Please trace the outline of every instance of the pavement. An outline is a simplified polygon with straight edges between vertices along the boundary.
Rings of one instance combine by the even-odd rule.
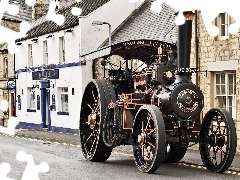
[[[15,132],[15,137],[20,138],[32,139],[41,140],[50,143],[55,143],[67,145],[75,146],[80,148],[80,139],[79,135],[68,134],[64,133],[60,133],[48,131],[29,130],[25,129],[16,129]],[[201,158],[199,150],[195,150],[189,149],[188,150],[184,157],[178,164],[182,164],[186,166],[190,166],[198,168],[202,167],[204,169],[203,164]],[[240,176],[240,155],[236,154],[232,163],[232,164],[228,170],[228,173],[239,174]],[[126,145],[128,146],[119,146],[113,149],[113,153],[123,154],[131,156],[133,156],[132,150],[132,146],[130,145]]]

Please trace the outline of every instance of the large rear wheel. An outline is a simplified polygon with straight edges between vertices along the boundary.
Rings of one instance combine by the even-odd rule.
[[[92,80],[86,87],[84,92],[81,106],[80,119],[80,136],[81,144],[83,155],[87,160],[99,162],[103,162],[107,160],[111,154],[112,148],[105,145],[103,141],[102,135],[103,123],[106,116],[107,108],[108,104],[112,101],[111,97],[108,93],[109,91],[107,82],[104,80]]]
[[[133,151],[135,159],[135,163],[140,171],[148,173],[152,173],[156,171],[159,167],[163,157],[165,148],[165,142],[166,138],[164,121],[160,111],[156,106],[150,105],[143,105],[139,110],[135,118],[133,129]]]
[[[234,158],[236,150],[237,142],[237,138],[235,125],[233,120],[230,114],[227,110],[223,109],[210,109],[206,114],[203,121],[200,133],[200,142],[199,144],[200,152],[203,163],[209,171],[214,172],[223,172],[227,170],[230,166]]]

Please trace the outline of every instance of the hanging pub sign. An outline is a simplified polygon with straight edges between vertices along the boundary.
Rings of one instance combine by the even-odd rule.
[[[19,94],[17,97],[18,109],[19,110],[21,110],[21,96]]]
[[[40,97],[41,96],[37,95],[37,110],[40,110]]]
[[[16,82],[13,80],[9,79],[7,83],[7,88],[10,89],[15,89],[16,87]]]
[[[59,79],[59,69],[51,69],[47,70],[41,71],[36,71],[32,72],[32,80],[41,80],[42,78],[51,79]]]
[[[56,105],[55,100],[55,96],[56,95],[52,94],[52,98],[51,111],[56,111]]]

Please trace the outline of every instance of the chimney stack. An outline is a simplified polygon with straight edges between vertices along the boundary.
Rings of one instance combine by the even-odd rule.
[[[43,16],[47,14],[49,6],[49,4],[47,0],[37,0],[34,6],[33,5],[32,19],[35,20],[36,20]]]

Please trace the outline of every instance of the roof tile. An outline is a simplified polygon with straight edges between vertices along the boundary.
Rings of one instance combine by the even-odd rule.
[[[73,27],[78,25],[79,24],[79,20],[77,16],[74,16],[71,12],[72,7],[77,7],[82,8],[82,12],[81,16],[86,16],[106,3],[110,1],[111,0],[93,0],[95,1],[89,0],[81,0],[83,1],[73,3],[72,4],[65,7],[61,8],[57,11],[57,14],[61,14],[65,16],[65,20],[64,24],[60,26],[55,23],[56,22],[50,21],[46,21],[46,15],[35,21],[31,24],[31,28],[28,32],[26,37],[17,40],[17,41],[21,41],[22,40],[40,36],[46,34]]]
[[[130,40],[145,39],[160,40],[169,43],[176,43],[177,37],[177,27],[175,24],[175,15],[174,15],[177,11],[168,6],[164,4],[162,11],[159,13],[154,13],[151,9],[151,5],[154,0],[147,0],[132,14],[112,33],[112,43],[115,44],[119,42],[122,42]],[[108,38],[102,45],[101,47],[108,45]]]

